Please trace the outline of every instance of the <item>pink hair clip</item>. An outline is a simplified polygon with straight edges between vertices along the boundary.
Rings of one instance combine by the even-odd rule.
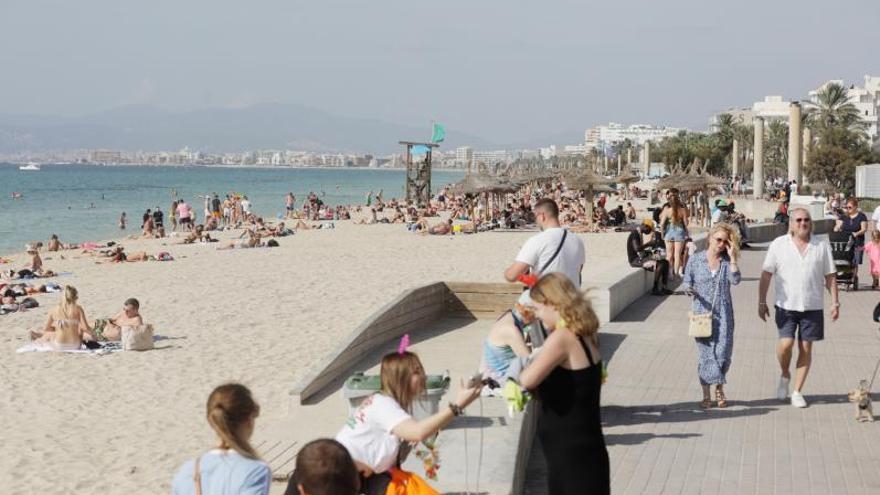
[[[410,339],[409,334],[405,334],[401,339],[398,348],[398,354],[402,355],[407,352],[410,343]]]

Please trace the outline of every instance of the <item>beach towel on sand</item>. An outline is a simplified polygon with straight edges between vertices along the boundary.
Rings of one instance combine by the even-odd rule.
[[[99,342],[100,348],[94,349],[89,349],[84,346],[74,350],[58,350],[50,343],[44,343],[32,341],[18,348],[15,353],[42,352],[58,352],[74,354],[84,354],[103,355],[123,350],[122,343],[117,341],[111,342]],[[167,337],[160,335],[153,335],[153,341],[167,340]]]

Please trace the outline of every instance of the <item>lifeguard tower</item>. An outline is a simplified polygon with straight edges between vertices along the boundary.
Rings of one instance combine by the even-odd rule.
[[[398,143],[405,146],[405,154],[404,158],[406,166],[405,198],[408,202],[412,202],[419,206],[426,206],[430,203],[431,190],[432,151],[439,145],[435,143],[401,141]],[[415,148],[417,152],[424,151],[425,155],[424,159],[414,162],[413,159],[413,149]]]

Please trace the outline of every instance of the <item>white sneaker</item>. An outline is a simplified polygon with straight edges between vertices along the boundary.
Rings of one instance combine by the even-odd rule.
[[[789,396],[789,390],[790,378],[785,378],[780,375],[779,381],[777,387],[777,399],[785,401]]]
[[[791,395],[791,406],[798,408],[807,408],[807,403],[801,393],[795,390]]]

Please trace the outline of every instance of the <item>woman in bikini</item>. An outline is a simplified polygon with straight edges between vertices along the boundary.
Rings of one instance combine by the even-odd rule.
[[[75,287],[69,285],[64,288],[62,301],[58,306],[50,311],[42,333],[36,332],[29,333],[32,339],[40,342],[51,343],[58,350],[80,350],[85,336],[90,340],[94,340],[94,336],[90,331],[83,308],[77,304],[78,298],[78,292]]]

